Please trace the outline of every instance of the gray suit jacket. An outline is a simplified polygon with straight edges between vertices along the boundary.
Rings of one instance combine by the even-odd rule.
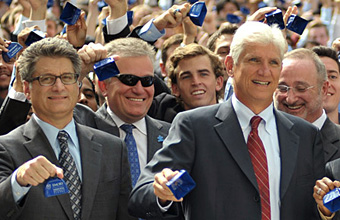
[[[170,124],[166,122],[154,119],[146,115],[145,117],[147,130],[147,147],[148,145],[147,154],[147,162],[149,162],[152,158],[156,151],[162,147],[162,139],[163,137],[165,139],[168,134],[169,128],[170,128]],[[104,105],[100,107],[96,113],[96,116],[102,119],[106,122],[105,124],[101,123],[97,124],[97,128],[119,137],[119,129],[107,111],[107,104],[104,104]],[[159,135],[162,138],[158,139]]]
[[[340,126],[334,123],[327,117],[327,118],[324,124],[321,129],[321,133],[323,142],[325,161],[326,163],[335,159],[340,158]]]
[[[178,203],[174,203],[169,211],[163,214],[157,206],[152,184],[155,174],[167,167],[175,170],[186,169],[198,185],[183,200],[183,211],[187,220],[214,220],[227,219],[260,220],[261,216],[260,198],[256,179],[247,146],[244,140],[243,134],[230,100],[222,104],[199,108],[178,114],[172,124],[169,135],[163,144],[163,148],[158,151],[142,172],[141,176],[130,196],[129,207],[129,214],[140,217],[151,217],[176,215]],[[280,195],[280,220],[304,219],[309,220],[319,218],[312,194],[315,181],[324,176],[324,165],[323,150],[319,132],[316,127],[299,118],[274,110],[277,126],[280,149],[281,162]]]
[[[96,130],[76,123],[76,128],[79,140],[82,168],[82,207],[81,220],[98,219],[119,219],[123,220],[130,219],[126,209],[128,200],[128,196],[131,190],[131,184],[129,168],[126,149],[123,142],[118,138],[101,131]],[[44,156],[50,161],[58,166],[59,164],[54,152],[43,132],[34,119],[14,130],[9,134],[0,137],[0,219],[56,219],[60,220],[73,219],[69,196],[66,194],[48,198],[44,198],[43,187],[43,183],[31,188],[18,205],[14,201],[10,182],[12,173],[16,169],[25,162],[40,155]]]

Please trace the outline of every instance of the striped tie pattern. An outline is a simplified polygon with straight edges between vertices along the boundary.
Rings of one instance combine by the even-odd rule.
[[[58,133],[58,137],[57,137],[59,142],[61,151],[59,157],[59,162],[64,172],[64,179],[68,187],[69,191],[70,199],[74,217],[75,220],[80,220],[81,218],[81,183],[80,178],[78,174],[76,166],[72,156],[69,151],[67,140],[68,140],[68,136],[67,132],[63,130]]]
[[[268,173],[268,168],[266,155],[264,147],[262,142],[258,134],[258,128],[260,121],[261,123],[262,118],[258,116],[254,116],[250,121],[251,125],[251,131],[248,137],[248,141],[247,143],[249,152],[253,166],[258,185],[260,193],[261,203],[261,220],[271,220],[270,205],[269,182]]]

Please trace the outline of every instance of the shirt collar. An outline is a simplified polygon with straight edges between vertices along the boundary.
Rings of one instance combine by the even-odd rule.
[[[250,122],[251,118],[256,115],[250,110],[250,109],[237,99],[236,95],[234,93],[232,96],[232,104],[242,129],[243,130],[250,126]],[[258,114],[262,119],[263,124],[264,122],[264,127],[267,133],[271,133],[271,132],[276,130],[275,125],[276,127],[274,112],[274,107],[272,102],[269,106],[260,113]]]
[[[145,118],[144,116],[143,118],[136,122],[132,123],[139,131],[145,135],[147,135],[147,132]],[[125,122],[118,117],[110,108],[107,104],[107,111],[108,113],[111,117],[117,126],[120,128],[121,124],[122,125],[127,123]]]
[[[59,129],[50,124],[43,121],[39,118],[38,117],[37,115],[33,114],[32,116],[36,121],[43,131],[51,145],[54,146],[57,140],[57,138],[59,131],[64,130],[67,132],[70,138],[70,142],[71,140],[75,146],[76,144],[78,141],[74,119],[72,118],[71,122],[66,125],[63,129]]]
[[[327,116],[324,109],[323,110],[322,115],[316,120],[312,123],[314,125],[319,128],[320,131],[322,127],[322,125],[323,127],[325,120],[326,122]]]

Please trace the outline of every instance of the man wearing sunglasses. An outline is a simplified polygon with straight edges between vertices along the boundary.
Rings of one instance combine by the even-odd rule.
[[[327,116],[325,111],[323,108],[323,102],[325,99],[327,94],[329,83],[327,80],[327,72],[324,64],[317,54],[308,49],[296,49],[286,54],[283,61],[283,65],[279,80],[278,87],[274,95],[276,108],[288,113],[304,119],[318,127],[321,131],[324,149],[325,162],[331,161],[340,157],[340,127],[336,126]]]
[[[75,49],[65,40],[54,38],[47,38],[32,44],[20,55],[18,67],[24,84],[24,91],[27,98],[31,101],[34,113],[29,121],[6,135],[0,137],[0,217],[7,219],[76,219],[119,219],[123,220],[130,219],[127,212],[127,203],[131,185],[127,152],[123,142],[119,138],[101,131],[81,125],[75,121],[73,110],[77,103],[79,95],[79,74],[81,70],[81,61]],[[61,181],[57,178],[63,179],[70,193],[59,194],[57,193],[65,190],[59,182],[47,184],[48,181]]]

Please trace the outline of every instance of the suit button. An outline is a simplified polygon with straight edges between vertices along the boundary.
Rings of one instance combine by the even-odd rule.
[[[255,202],[259,202],[260,201],[260,197],[256,195],[253,197],[253,198]]]

